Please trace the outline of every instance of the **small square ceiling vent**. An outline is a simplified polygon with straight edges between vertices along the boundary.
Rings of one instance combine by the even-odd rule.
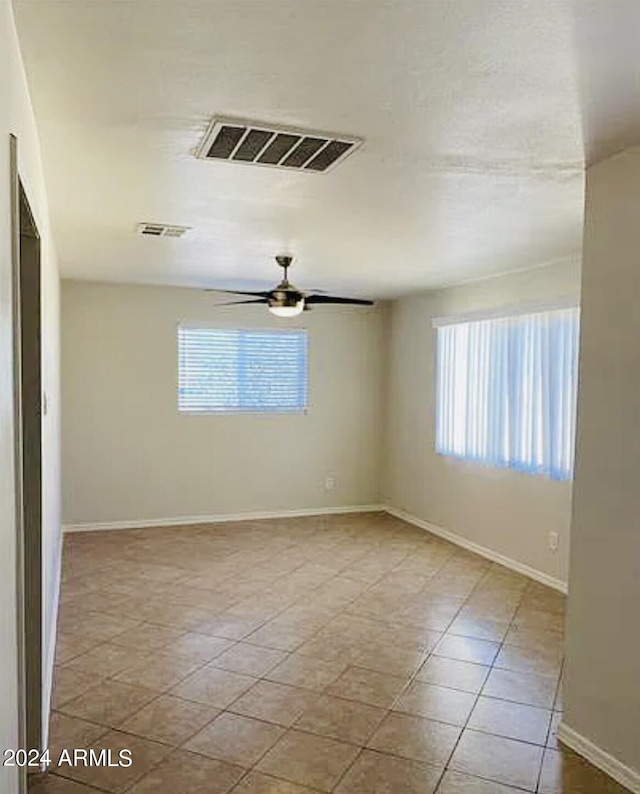
[[[363,143],[363,139],[314,131],[307,131],[253,122],[214,117],[195,155],[200,159],[217,160],[316,173],[325,173],[341,162]]]
[[[171,237],[175,238],[183,236],[191,227],[151,223],[142,223],[137,226],[137,232],[141,235],[145,236],[164,237]]]

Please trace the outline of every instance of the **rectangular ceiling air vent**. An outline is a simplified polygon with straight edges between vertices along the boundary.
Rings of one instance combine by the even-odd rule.
[[[233,162],[317,173],[325,173],[343,160],[363,143],[362,139],[349,136],[307,131],[254,122],[214,117],[195,155],[201,159]]]
[[[173,237],[175,238],[183,236],[191,227],[183,226],[162,224],[150,223],[140,223],[137,228],[137,232],[141,235],[145,236],[164,237]]]

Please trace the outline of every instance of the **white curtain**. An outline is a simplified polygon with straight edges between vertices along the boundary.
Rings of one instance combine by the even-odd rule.
[[[437,333],[437,392],[436,451],[498,467],[511,467],[560,479],[571,479],[573,467],[578,362],[579,310],[572,308],[439,326]]]

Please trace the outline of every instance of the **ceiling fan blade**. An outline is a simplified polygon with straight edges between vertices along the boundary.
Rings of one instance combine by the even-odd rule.
[[[218,292],[228,294],[244,295],[249,296],[254,296],[263,298],[267,298],[271,295],[271,291],[249,291],[229,290],[212,288],[208,288],[204,290],[207,292]]]
[[[370,306],[374,304],[374,302],[369,300],[358,299],[338,297],[337,296],[323,295],[316,294],[305,297],[305,303],[312,304],[341,304]]]
[[[229,306],[249,304],[268,304],[268,298],[258,298],[251,300],[244,300],[221,303],[214,304],[214,306]]]

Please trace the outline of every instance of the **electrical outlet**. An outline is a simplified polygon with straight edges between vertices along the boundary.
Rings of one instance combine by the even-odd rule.
[[[327,476],[325,479],[325,490],[329,491],[334,490],[335,486],[335,478],[332,476]]]
[[[550,531],[548,534],[548,548],[554,552],[558,550],[559,542],[559,538],[558,533],[554,531]]]

